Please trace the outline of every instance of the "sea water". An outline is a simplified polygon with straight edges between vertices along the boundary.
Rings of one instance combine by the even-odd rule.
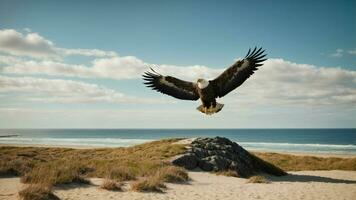
[[[266,151],[289,152],[322,153],[349,154],[356,154],[356,129],[0,129],[0,136],[9,135],[17,135],[12,137],[0,137],[0,144],[51,145],[105,147],[126,147],[150,141],[167,138],[209,137],[213,137],[217,136],[226,137],[236,142],[248,150]]]

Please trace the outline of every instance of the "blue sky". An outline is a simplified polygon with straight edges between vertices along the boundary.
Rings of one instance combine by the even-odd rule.
[[[0,1],[0,29],[3,33],[0,38],[0,55],[4,61],[0,65],[0,106],[2,110],[0,127],[27,128],[61,128],[65,127],[114,128],[161,128],[208,128],[318,127],[355,127],[356,83],[356,1],[158,1],[74,1]],[[239,92],[239,88],[226,99],[218,100],[226,104],[224,110],[216,116],[207,117],[194,110],[201,102],[186,102],[175,100],[144,88],[138,75],[146,64],[155,64],[157,70],[193,81],[203,75],[213,76],[246,54],[248,47],[263,46],[267,51],[270,61],[250,79],[246,81]],[[30,34],[38,34],[34,43],[25,38]],[[85,53],[94,49],[103,51],[89,54]],[[29,81],[34,87],[25,86]],[[97,94],[104,87],[106,92]],[[79,90],[79,94],[70,94]],[[67,86],[58,88],[62,84]]]

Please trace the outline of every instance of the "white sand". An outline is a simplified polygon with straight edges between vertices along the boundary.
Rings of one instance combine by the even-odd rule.
[[[190,177],[193,179],[189,184],[167,184],[168,188],[164,193],[142,193],[129,191],[119,192],[112,192],[100,189],[98,187],[102,180],[100,179],[92,179],[93,185],[88,186],[76,187],[79,185],[73,185],[55,188],[55,194],[62,199],[93,200],[120,199],[130,200],[155,199],[169,200],[173,199],[186,200],[219,200],[232,200],[241,199],[245,200],[258,199],[269,199],[274,200],[279,199],[292,200],[297,199],[324,200],[352,200],[356,199],[356,171],[301,171],[299,172],[290,172],[290,175],[282,177],[267,177],[273,182],[266,184],[246,183],[246,179],[229,177],[219,176],[205,172],[189,172]],[[17,192],[24,187],[19,181],[19,178],[0,178],[0,199],[18,199]],[[130,186],[126,186],[126,190]]]

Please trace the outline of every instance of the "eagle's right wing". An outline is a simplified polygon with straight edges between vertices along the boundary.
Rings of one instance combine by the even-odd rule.
[[[197,100],[199,99],[199,95],[196,88],[196,84],[191,82],[181,80],[174,77],[168,76],[163,76],[159,74],[152,69],[151,68],[152,72],[147,72],[143,75],[143,79],[145,80],[144,84],[148,87],[152,88],[152,89],[179,99],[186,100]]]
[[[247,80],[258,68],[258,67],[263,65],[263,61],[267,60],[265,57],[264,50],[261,48],[257,49],[256,46],[251,53],[251,49],[250,49],[244,59],[238,61],[226,70],[220,75],[216,79],[209,81],[215,86],[216,92],[216,97],[222,97],[224,96],[239,86]]]

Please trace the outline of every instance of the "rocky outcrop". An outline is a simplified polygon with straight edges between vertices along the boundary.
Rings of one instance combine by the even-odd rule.
[[[177,156],[171,161],[175,165],[180,166],[190,170],[198,167],[205,171],[223,171],[232,170],[237,172],[239,176],[244,177],[248,177],[255,174],[260,173],[266,173],[278,176],[285,175],[287,173],[275,166],[255,156],[237,144],[238,143],[233,142],[226,138],[220,137],[216,137],[214,138],[197,138],[189,145],[187,150],[185,154]]]

